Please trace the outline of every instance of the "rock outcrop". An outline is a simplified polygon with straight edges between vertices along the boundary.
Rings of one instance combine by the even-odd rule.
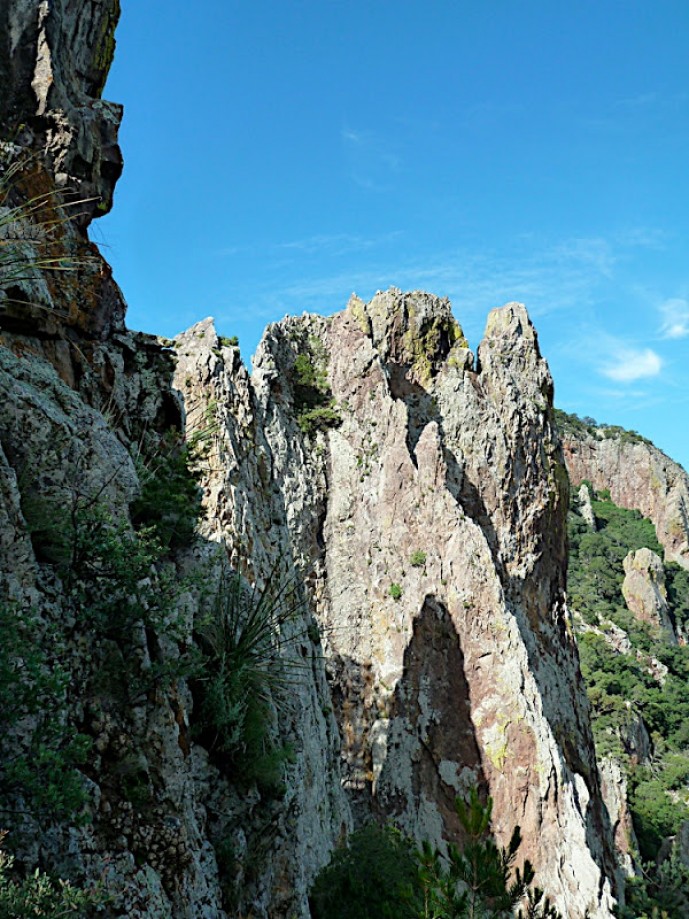
[[[589,488],[585,482],[580,487],[577,495],[579,503],[579,511],[582,517],[591,529],[596,529],[596,521],[592,506],[592,497]]]
[[[12,816],[8,842],[25,870],[40,866],[79,882],[103,880],[112,917],[308,916],[307,888],[340,837],[367,816],[393,819],[416,838],[462,841],[452,802],[473,783],[494,798],[494,837],[504,844],[519,823],[538,879],[568,917],[609,917],[617,884],[611,821],[604,805],[577,656],[564,598],[567,479],[552,418],[552,381],[525,308],[514,303],[491,313],[475,358],[445,300],[392,290],[365,303],[356,298],[337,316],[289,318],[267,329],[250,378],[235,348],[220,341],[207,320],[172,343],[125,331],[123,297],[85,233],[89,221],[109,208],[121,163],[116,137],[121,109],[99,99],[112,55],[118,0],[12,0],[0,9],[3,152],[24,162],[11,193],[11,207],[41,195],[42,213],[26,216],[26,277],[0,283],[0,582],[3,616],[18,615],[65,679],[55,700],[55,722],[79,732],[90,754],[79,766],[85,819],[48,818],[11,786],[0,788]],[[267,791],[255,782],[247,788],[199,732],[198,692],[187,657],[227,564],[260,586],[286,574],[298,605],[280,635],[284,667],[293,675],[287,695],[265,700],[275,747],[283,753],[283,781]],[[133,526],[149,462],[185,430],[197,445],[205,515],[196,542],[150,556]],[[24,753],[34,713],[8,730],[3,753]],[[73,269],[59,282],[35,263],[41,244]],[[72,198],[94,198],[69,220]]]
[[[77,222],[86,227],[92,218],[110,210],[114,186],[122,171],[122,156],[116,140],[123,107],[100,99],[115,49],[114,33],[120,13],[120,0],[76,0],[12,0],[2,4],[0,11],[0,108],[1,140],[12,141],[38,154],[47,165],[58,188],[79,202]]]
[[[613,828],[617,855],[622,868],[627,876],[632,877],[635,873],[634,855],[638,850],[638,841],[634,830],[632,817],[629,805],[628,784],[628,777],[623,767],[617,759],[607,758],[600,761],[600,770],[603,796]]]
[[[608,429],[581,434],[568,430],[562,431],[563,447],[568,472],[573,486],[578,487],[584,479],[590,481],[596,490],[609,489],[612,501],[622,507],[632,510],[637,509],[654,523],[659,541],[665,550],[667,560],[689,568],[689,477],[684,469],[647,441],[623,431],[610,433]]]
[[[648,623],[662,630],[671,642],[676,643],[676,638],[669,612],[663,562],[653,551],[645,547],[627,555],[623,561],[625,576],[622,586],[622,592],[628,608],[640,621]]]
[[[583,691],[564,600],[566,479],[551,419],[552,382],[525,309],[516,303],[491,313],[475,360],[446,302],[425,294],[390,290],[365,303],[353,297],[345,311],[327,320],[310,315],[269,326],[259,347],[250,381],[233,350],[222,348],[207,321],[179,338],[176,379],[192,420],[211,410],[224,433],[220,459],[207,474],[207,514],[217,538],[254,558],[289,556],[307,569],[341,743],[342,780],[356,821],[372,814],[391,818],[417,838],[460,839],[452,800],[476,782],[495,799],[495,835],[504,845],[517,821],[527,841],[524,852],[536,864],[538,880],[571,915],[607,915],[614,876],[610,822],[602,801]]]

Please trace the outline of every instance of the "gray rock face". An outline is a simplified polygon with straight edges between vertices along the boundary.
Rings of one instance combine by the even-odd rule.
[[[582,483],[578,493],[579,506],[579,510],[583,519],[592,529],[596,530],[596,521],[592,506],[590,490],[586,484]]]
[[[206,804],[220,780],[201,749],[185,743],[191,699],[186,685],[176,684],[156,700],[145,693],[124,698],[111,668],[125,668],[124,651],[139,664],[125,672],[140,679],[153,665],[152,655],[173,665],[178,653],[174,643],[147,639],[139,622],[123,646],[84,619],[92,594],[83,603],[69,582],[78,545],[76,534],[96,520],[72,532],[69,525],[78,511],[108,513],[115,527],[129,526],[129,505],[141,489],[126,430],[145,439],[147,425],[155,426],[163,388],[169,388],[169,378],[144,359],[137,372],[121,373],[113,389],[112,415],[96,408],[61,379],[47,360],[30,352],[17,354],[0,344],[0,615],[5,616],[10,608],[25,611],[40,629],[54,635],[51,649],[70,678],[64,698],[54,699],[54,718],[76,725],[92,744],[84,770],[89,824],[76,826],[71,820],[47,821],[17,801],[13,812],[1,814],[15,853],[27,869],[38,864],[77,882],[101,880],[111,898],[108,916],[223,917],[215,854],[207,838]],[[122,791],[122,782],[134,762],[144,784],[158,790],[154,798],[129,799]],[[118,402],[131,411],[126,419],[114,409]],[[117,366],[118,351],[113,346],[110,365]]]
[[[649,623],[663,630],[666,636],[671,642],[676,643],[676,637],[669,614],[663,562],[653,551],[646,547],[629,553],[624,560],[625,577],[622,586],[622,592],[628,608],[639,620]]]
[[[113,333],[124,333],[125,304],[109,267],[83,232],[92,219],[110,211],[115,184],[123,168],[117,136],[123,108],[100,99],[114,51],[114,31],[119,15],[119,0],[11,0],[0,5],[0,171],[9,171],[13,176],[0,204],[20,209],[30,203],[29,214],[17,219],[9,237],[26,241],[11,244],[25,262],[24,270],[6,273],[0,264],[0,333],[32,341],[32,348],[46,357],[69,384],[89,374],[85,365],[91,360],[80,339],[104,341]],[[59,262],[61,271],[39,271],[35,265]]]
[[[609,917],[616,881],[612,828],[603,802],[583,689],[564,598],[566,477],[552,419],[552,382],[526,311],[517,303],[491,313],[475,360],[446,302],[420,292],[387,291],[366,304],[356,298],[332,320],[305,316],[268,327],[250,379],[234,348],[221,345],[208,321],[179,338],[176,359],[164,342],[124,331],[125,304],[105,262],[95,257],[64,287],[39,274],[17,292],[20,306],[0,305],[0,583],[4,595],[60,636],[72,682],[60,716],[87,733],[93,743],[88,775],[90,825],[41,825],[27,813],[14,838],[15,852],[28,870],[41,865],[76,881],[103,879],[111,896],[110,917],[306,917],[308,886],[339,838],[365,816],[390,817],[418,838],[461,841],[452,803],[473,782],[494,798],[494,834],[503,845],[518,822],[538,878],[568,917]],[[48,512],[72,507],[82,494],[103,504],[117,529],[130,528],[130,503],[142,487],[133,457],[182,421],[207,444],[202,463],[205,517],[196,546],[170,561],[176,579],[191,569],[215,584],[218,553],[260,585],[279,570],[296,572],[293,587],[304,603],[284,634],[285,663],[295,670],[293,690],[275,718],[274,732],[294,749],[281,798],[234,786],[192,732],[193,696],[185,678],[151,688],[126,705],[105,678],[126,664],[122,646],[88,629],[73,590],[35,537]],[[13,0],[0,6],[0,117],[7,134],[39,158],[20,195],[48,194],[57,213],[63,204],[55,189],[97,199],[59,241],[69,255],[92,254],[82,229],[109,206],[122,163],[115,138],[122,110],[99,99],[112,55],[118,0]],[[175,666],[203,605],[201,588],[188,587],[176,608],[185,641],[134,622],[126,649],[140,678],[156,664]],[[155,795],[150,799],[123,790],[132,770]]]
[[[45,159],[58,187],[69,191],[73,198],[92,200],[79,206],[79,222],[85,227],[93,217],[107,212],[111,208],[114,185],[122,171],[122,158],[117,142],[117,132],[122,115],[122,107],[102,100],[101,95],[114,52],[114,32],[120,13],[119,0],[39,0],[10,0],[0,10],[0,74],[3,90],[0,100],[0,121],[5,139],[11,138]]]
[[[628,801],[628,785],[627,776],[621,764],[615,759],[608,758],[601,761],[600,770],[603,796],[614,831],[616,849],[620,863],[625,875],[631,877],[635,875],[633,854],[638,851],[638,845]]]
[[[523,854],[536,864],[538,880],[571,916],[609,915],[615,874],[611,827],[602,800],[583,691],[564,601],[566,478],[551,421],[552,382],[524,307],[514,303],[490,314],[476,364],[446,302],[428,295],[390,290],[366,304],[354,297],[345,311],[328,320],[310,315],[269,326],[256,354],[251,381],[232,350],[221,348],[207,322],[180,338],[176,380],[192,419],[212,408],[224,434],[220,457],[207,476],[207,514],[217,538],[267,562],[280,554],[309,567],[313,607],[320,629],[330,692],[338,726],[343,785],[356,822],[371,814],[390,816],[416,838],[460,839],[452,799],[476,782],[494,798],[495,836],[504,844],[518,822],[526,839]],[[320,430],[306,424],[316,395],[303,385],[306,363],[336,415]]]
[[[637,509],[654,523],[659,541],[665,550],[667,559],[689,569],[689,477],[683,468],[652,445],[645,442],[636,442],[619,434],[599,438],[588,435],[584,437],[569,435],[563,439],[563,448],[568,472],[573,486],[577,487],[586,478],[596,490],[609,489],[613,501],[620,506],[632,510]]]
[[[284,799],[271,809],[261,808],[256,798],[226,795],[233,800],[233,818],[224,831],[235,847],[238,864],[253,864],[252,877],[241,876],[237,907],[257,917],[308,916],[308,892],[316,872],[326,863],[339,838],[352,826],[351,811],[340,782],[340,739],[322,658],[322,648],[311,610],[322,586],[315,578],[317,551],[314,523],[321,517],[326,480],[301,439],[281,426],[295,424],[277,412],[268,387],[253,385],[235,347],[221,346],[211,320],[205,320],[177,338],[175,382],[184,399],[189,437],[213,431],[203,468],[205,522],[201,530],[210,545],[220,545],[233,565],[244,570],[251,581],[261,585],[284,574],[310,598],[285,637],[285,665],[290,673],[290,705],[281,712],[279,729],[282,741],[290,744],[295,754],[286,774]],[[262,838],[266,819],[270,821],[270,847]]]

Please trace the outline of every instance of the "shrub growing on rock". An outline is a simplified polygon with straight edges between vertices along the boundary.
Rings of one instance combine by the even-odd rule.
[[[457,797],[455,807],[466,838],[463,850],[451,842],[445,855],[424,840],[420,851],[415,851],[410,840],[391,827],[367,826],[351,835],[346,845],[336,850],[329,864],[318,875],[310,896],[313,919],[378,919],[383,916],[398,919],[498,919],[516,915],[521,919],[563,919],[541,890],[532,886],[535,871],[527,860],[521,870],[513,867],[521,841],[520,829],[516,826],[507,849],[498,847],[490,835],[492,800],[483,805],[473,788],[467,802]]]
[[[80,889],[63,880],[53,880],[47,875],[38,871],[25,878],[13,877],[14,858],[1,848],[7,832],[0,832],[0,918],[5,919],[33,919],[38,916],[47,919],[63,919],[69,915],[75,918],[92,916],[96,907],[104,903],[105,899],[101,890],[97,888],[90,890]]]
[[[224,571],[211,610],[197,623],[196,632],[202,658],[194,688],[197,701],[196,733],[220,765],[236,779],[248,784],[256,783],[262,791],[271,794],[280,792],[285,764],[293,755],[290,745],[281,745],[276,738],[275,716],[285,704],[285,690],[293,680],[293,666],[283,652],[292,639],[286,632],[302,605],[290,580],[280,580],[276,572],[263,590],[248,586],[238,571]]]

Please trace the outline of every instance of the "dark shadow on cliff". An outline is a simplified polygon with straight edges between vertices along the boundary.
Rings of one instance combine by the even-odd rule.
[[[566,690],[581,697],[586,695],[578,663],[572,666],[572,655],[577,652],[565,625],[564,598],[564,581],[562,574],[567,564],[566,550],[562,537],[558,508],[548,509],[541,525],[543,533],[539,560],[527,580],[511,578],[500,555],[498,538],[491,515],[481,494],[478,483],[471,481],[446,443],[442,417],[434,397],[419,384],[409,379],[410,365],[390,363],[386,364],[391,396],[405,403],[408,414],[407,446],[412,460],[416,465],[415,450],[425,426],[432,421],[437,423],[447,473],[445,485],[468,517],[478,525],[486,538],[509,608],[523,610],[525,615],[514,614],[529,656],[529,667],[535,678],[543,704],[543,713],[555,733],[565,762],[571,772],[582,775],[592,797],[586,812],[587,843],[602,871],[615,886],[616,862],[612,845],[613,834],[609,814],[602,799],[599,778],[595,762],[591,729],[582,712],[577,709],[575,730],[566,729],[572,715],[563,716],[563,697],[553,686],[562,686],[562,674],[572,673]],[[525,453],[515,459],[524,467],[529,463]],[[561,674],[554,682],[553,670]],[[534,430],[530,438],[534,443],[537,435]]]
[[[405,652],[403,674],[396,687],[390,708],[386,741],[387,755],[373,799],[374,812],[381,818],[406,815],[410,818],[423,808],[423,798],[434,802],[442,818],[444,836],[449,840],[462,843],[463,833],[454,804],[456,796],[465,797],[470,787],[475,786],[485,801],[487,786],[474,726],[471,717],[471,703],[459,635],[444,605],[429,594],[413,624],[413,634]],[[403,790],[399,786],[400,777],[406,775],[411,777],[411,787]]]

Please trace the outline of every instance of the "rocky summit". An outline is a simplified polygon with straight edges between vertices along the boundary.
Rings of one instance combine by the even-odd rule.
[[[22,877],[38,869],[66,879],[93,898],[83,914],[116,917],[309,917],[313,880],[354,828],[390,821],[415,842],[446,848],[469,838],[454,802],[472,794],[493,802],[490,836],[503,848],[520,826],[519,864],[529,858],[538,884],[568,919],[609,916],[624,896],[622,869],[632,872],[623,774],[611,763],[600,773],[566,592],[568,479],[612,490],[614,500],[651,516],[668,555],[687,567],[687,477],[649,446],[565,435],[563,451],[553,409],[553,382],[526,308],[515,302],[490,312],[475,354],[446,301],[424,292],[390,289],[365,302],[355,296],[331,318],[303,314],[268,325],[249,374],[234,340],[219,337],[208,318],[171,341],[126,330],[124,298],[87,234],[88,223],[109,210],[122,163],[116,136],[122,110],[100,98],[114,50],[118,0],[9,0],[0,11],[0,117],[3,123],[0,288],[0,649],[0,829]],[[661,562],[644,548],[625,559],[625,595],[638,616],[671,631]],[[587,525],[596,528],[587,485],[579,492]],[[69,270],[55,278],[50,258]]]

